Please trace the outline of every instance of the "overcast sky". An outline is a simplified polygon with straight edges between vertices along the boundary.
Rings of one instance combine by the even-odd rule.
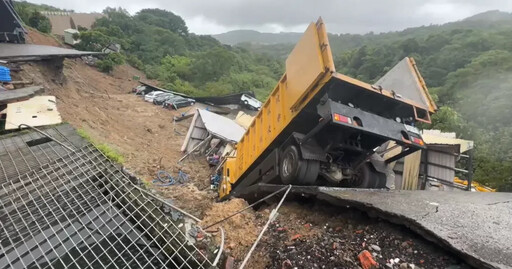
[[[417,26],[442,23],[459,20],[477,13],[497,9],[508,12],[512,12],[512,0],[142,0],[29,0],[29,2],[49,4],[61,8],[72,9],[78,12],[100,12],[106,7],[123,7],[133,14],[143,8],[159,8],[171,11],[183,17],[191,32],[202,34],[215,34],[237,29],[251,29],[266,32],[303,32],[309,22],[314,21],[321,15],[327,26],[328,31],[334,33],[365,33],[371,31],[376,33],[397,30]]]

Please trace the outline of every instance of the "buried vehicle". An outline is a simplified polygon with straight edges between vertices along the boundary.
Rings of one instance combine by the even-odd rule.
[[[165,93],[157,96],[153,99],[153,104],[158,105],[163,105],[165,101],[169,100],[170,99],[175,97],[175,95],[171,93]]]
[[[258,99],[247,94],[242,94],[241,97],[241,104],[242,104],[247,108],[253,110],[258,110],[261,108],[262,104]]]
[[[153,91],[151,92],[150,92],[144,95],[144,97],[143,97],[146,102],[148,102],[152,103],[155,98],[160,95],[165,94],[164,92],[160,91]]]
[[[163,102],[163,107],[169,109],[174,109],[176,110],[180,108],[191,106],[195,104],[195,100],[190,98],[187,98],[179,96],[176,96],[169,98]]]
[[[236,196],[237,192],[257,183],[274,183],[300,185],[317,185],[342,186],[360,188],[384,188],[388,182],[390,171],[388,164],[425,147],[420,133],[414,126],[416,122],[430,122],[430,116],[437,109],[412,58],[404,58],[374,85],[369,84],[336,72],[325,26],[320,18],[316,23],[311,23],[306,31],[286,60],[286,71],[262,107],[242,138],[236,146],[236,156],[227,158],[223,167],[223,173],[218,195],[223,199],[229,196]],[[385,160],[381,155],[391,150],[384,145],[389,141],[394,141],[395,147],[402,146],[402,152]]]

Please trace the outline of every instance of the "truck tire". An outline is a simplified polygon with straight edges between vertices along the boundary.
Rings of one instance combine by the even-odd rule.
[[[365,189],[381,188],[385,187],[386,179],[386,175],[382,173],[378,172],[373,168],[369,162],[367,162],[360,166],[360,168],[356,171],[354,183],[350,186],[356,188],[367,188]]]
[[[286,184],[303,185],[313,185],[315,182],[318,176],[320,166],[319,161],[311,160],[305,160],[301,157],[297,147],[293,145],[289,145],[285,150],[281,156],[280,161],[279,173],[282,183]]]

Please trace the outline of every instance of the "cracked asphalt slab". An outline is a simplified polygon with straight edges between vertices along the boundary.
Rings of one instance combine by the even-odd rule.
[[[367,212],[370,215],[381,217],[395,223],[404,225],[431,241],[442,247],[451,251],[469,264],[477,268],[512,268],[512,193],[487,193],[456,191],[450,192],[444,191],[397,191],[353,189],[320,187],[292,187],[292,193],[303,196],[312,196],[337,206],[351,206]],[[247,189],[244,193],[249,194],[270,192],[280,186],[265,184],[260,184]]]

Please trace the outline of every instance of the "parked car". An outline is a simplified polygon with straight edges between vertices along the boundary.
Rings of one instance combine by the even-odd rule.
[[[173,97],[168,99],[164,102],[163,107],[169,109],[174,109],[176,110],[180,108],[190,106],[195,104],[195,100],[194,99],[186,98],[179,96],[175,96]]]
[[[171,98],[174,98],[175,96],[174,94],[170,93],[166,93],[159,95],[153,99],[153,104],[158,105],[163,105],[165,101]]]
[[[149,93],[148,93],[144,95],[144,100],[148,102],[153,102],[154,98],[162,94],[164,94],[164,92],[160,91],[154,91]]]
[[[261,108],[262,104],[260,101],[255,98],[251,96],[246,94],[242,94],[241,98],[241,102],[246,108],[254,110],[258,110]]]

